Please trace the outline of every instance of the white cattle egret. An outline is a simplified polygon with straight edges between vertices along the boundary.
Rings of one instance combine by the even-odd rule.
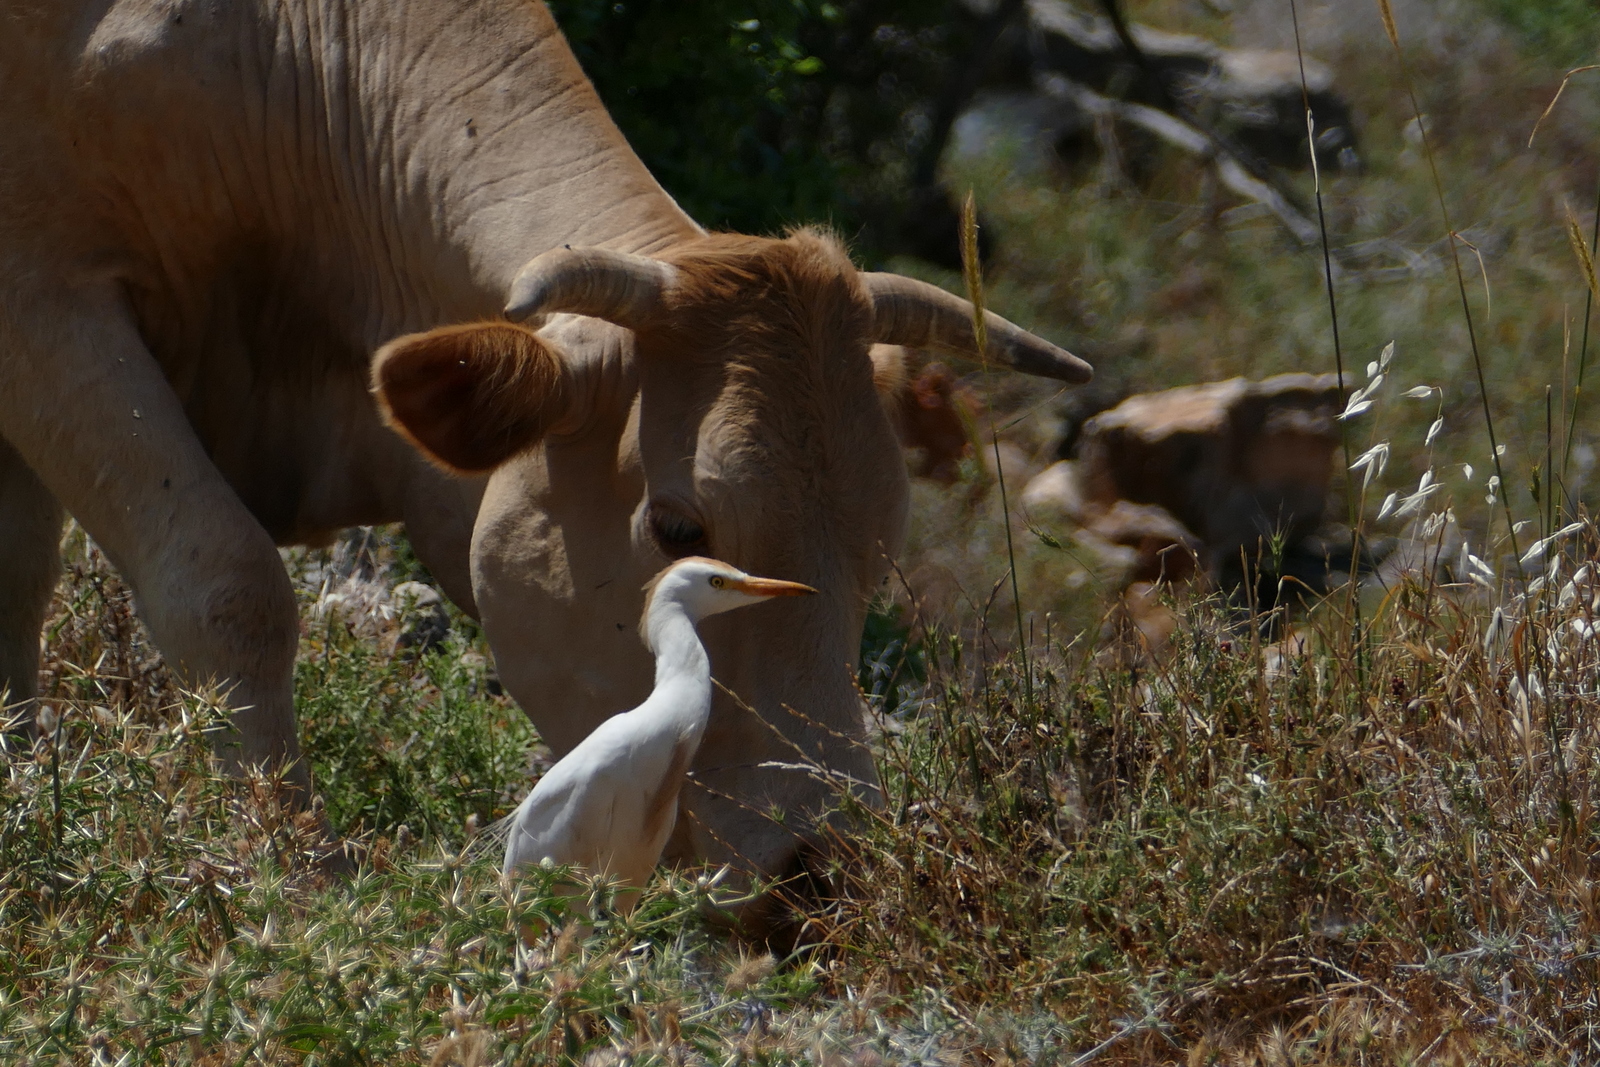
[[[775,597],[811,594],[816,590],[798,583],[750,576],[730,565],[704,557],[687,557],[666,568],[649,584],[640,635],[656,657],[655,687],[648,699],[636,708],[607,719],[543,776],[513,815],[503,870],[506,874],[547,860],[619,879],[631,888],[641,887],[655,867],[676,820],[681,783],[701,741],[711,707],[712,687],[709,659],[695,628],[700,619]],[[618,903],[631,908],[633,892]]]

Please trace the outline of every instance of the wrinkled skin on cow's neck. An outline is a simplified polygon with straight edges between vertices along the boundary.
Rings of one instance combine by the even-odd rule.
[[[901,542],[906,495],[902,465],[861,351],[842,352],[827,393],[788,398],[819,436],[779,451],[799,469],[793,493],[751,456],[757,437],[728,437],[719,415],[739,399],[711,369],[654,363],[629,332],[594,320],[559,317],[545,329],[581,369],[582,417],[484,480],[445,476],[378,421],[366,389],[370,353],[395,334],[497,315],[516,269],[538,252],[567,243],[659,255],[701,233],[645,171],[603,110],[545,9],[526,0],[302,0],[294,3],[137,0],[0,6],[0,403],[0,504],[14,521],[0,527],[0,670],[18,696],[32,695],[39,624],[62,508],[76,516],[134,585],[144,618],[175,668],[232,684],[242,745],[222,754],[241,763],[295,756],[290,682],[296,634],[293,600],[271,544],[322,541],[346,525],[405,520],[417,551],[455,602],[482,617],[508,687],[558,754],[649,691],[650,661],[635,635],[643,582],[666,561],[639,521],[652,495],[686,496],[712,526],[710,550],[748,571],[809,582],[827,594],[789,615],[763,608],[705,627],[715,675],[765,717],[765,724],[720,694],[671,850],[680,858],[742,859],[773,872],[793,858],[795,839],[769,815],[776,804],[796,813],[823,804],[827,791],[810,775],[756,765],[816,758],[860,781],[873,778],[859,739],[861,704],[850,680],[866,601]],[[781,512],[787,538],[773,543],[771,517]]]
[[[344,526],[398,516],[396,497],[420,464],[367,414],[366,377],[370,352],[393,335],[437,324],[497,316],[513,274],[532,253],[569,242],[651,252],[698,232],[642,167],[611,123],[545,10],[521,0],[470,3],[196,3],[132,0],[93,14],[22,17],[38,38],[13,37],[4,59],[16,146],[39,141],[36,115],[51,115],[52,142],[17,180],[30,203],[16,252],[57,261],[70,248],[81,267],[115,277],[211,455],[252,510],[281,542],[311,540]],[[328,454],[357,453],[373,457],[343,478],[329,478]],[[365,423],[356,441],[345,440],[351,423]]]

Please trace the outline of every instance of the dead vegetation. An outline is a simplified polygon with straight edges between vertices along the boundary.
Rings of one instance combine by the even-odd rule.
[[[1213,600],[1170,604],[1180,622],[1171,654],[1152,669],[1113,669],[1084,642],[1037,644],[1026,664],[938,631],[905,635],[928,680],[902,689],[876,740],[887,799],[836,840],[833,900],[806,906],[808,948],[778,962],[727,943],[705,919],[721,889],[709,870],[662,879],[636,915],[576,937],[538,877],[514,893],[499,885],[493,851],[470,847],[479,819],[504,813],[518,787],[491,803],[441,757],[427,798],[391,793],[388,808],[339,807],[341,795],[393,781],[391,765],[346,766],[332,806],[371,843],[366,867],[353,883],[328,883],[301,862],[315,832],[277,808],[270,782],[228,783],[208,767],[204,737],[215,702],[150,681],[119,690],[106,656],[91,696],[51,696],[44,740],[7,760],[0,876],[0,1058],[22,1062],[618,1062],[630,1056],[677,1062],[1432,1063],[1569,1063],[1600,1054],[1594,1001],[1600,946],[1596,804],[1600,794],[1600,582],[1591,527],[1540,563],[1538,588],[1498,600],[1478,583],[1411,583],[1329,595],[1288,645],[1266,646]],[[337,694],[348,727],[408,736],[447,730],[436,717],[467,644],[460,632],[420,660],[359,658],[306,717],[315,759]],[[125,606],[90,556],[61,587],[57,664],[97,661]],[[484,693],[457,714],[497,714],[502,700]],[[523,948],[517,931],[533,920],[553,931]],[[334,641],[310,653],[336,659],[362,648]],[[389,686],[405,698],[362,705],[361,694]]]
[[[1155,670],[1108,671],[1080,648],[1053,649],[1033,664],[1032,695],[1017,658],[979,668],[941,639],[930,702],[883,743],[890,804],[843,846],[852,893],[818,924],[861,984],[904,992],[935,990],[952,1002],[999,1014],[1028,1009],[1058,1018],[1064,1047],[1081,1052],[1108,1041],[1096,1063],[1569,1062],[1596,1055],[1596,795],[1600,779],[1595,580],[1591,541],[1534,595],[1496,608],[1477,585],[1397,585],[1357,618],[1347,589],[1330,596],[1292,646],[1267,647],[1210,602],[1181,605],[1174,650]]]

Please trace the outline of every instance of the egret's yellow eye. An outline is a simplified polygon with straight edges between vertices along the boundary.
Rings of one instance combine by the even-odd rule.
[[[711,585],[715,588],[723,588],[725,584],[725,579],[720,576],[711,576],[709,580]]]

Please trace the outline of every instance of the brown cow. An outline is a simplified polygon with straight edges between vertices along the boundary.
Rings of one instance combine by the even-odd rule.
[[[448,595],[483,621],[505,683],[558,754],[649,690],[649,662],[634,632],[644,581],[671,555],[709,552],[750,571],[803,581],[826,591],[799,611],[749,613],[704,632],[716,675],[766,721],[719,697],[670,853],[780,871],[796,854],[800,814],[825,802],[817,777],[762,764],[813,760],[870,784],[851,672],[866,603],[902,538],[907,496],[902,461],[876,389],[869,345],[880,340],[973,353],[965,303],[907,278],[857,273],[835,241],[802,231],[784,240],[705,235],[651,178],[612,124],[545,8],[522,0],[237,0],[0,1],[0,524],[0,525],[0,682],[22,699],[35,693],[39,626],[54,579],[63,509],[76,517],[134,586],[141,615],[174,668],[232,686],[235,732],[218,749],[229,765],[281,762],[306,787],[292,712],[297,609],[275,545],[325,540],[342,527],[399,520]],[[990,356],[1028,372],[1083,381],[1086,364],[994,317]],[[370,354],[385,346],[372,374],[389,419],[438,463],[385,425],[368,391]]]
[[[914,474],[949,487],[960,479],[960,462],[972,456],[973,423],[982,407],[974,393],[960,382],[943,364],[935,362],[922,367],[900,390],[895,423],[903,447],[919,453]]]

